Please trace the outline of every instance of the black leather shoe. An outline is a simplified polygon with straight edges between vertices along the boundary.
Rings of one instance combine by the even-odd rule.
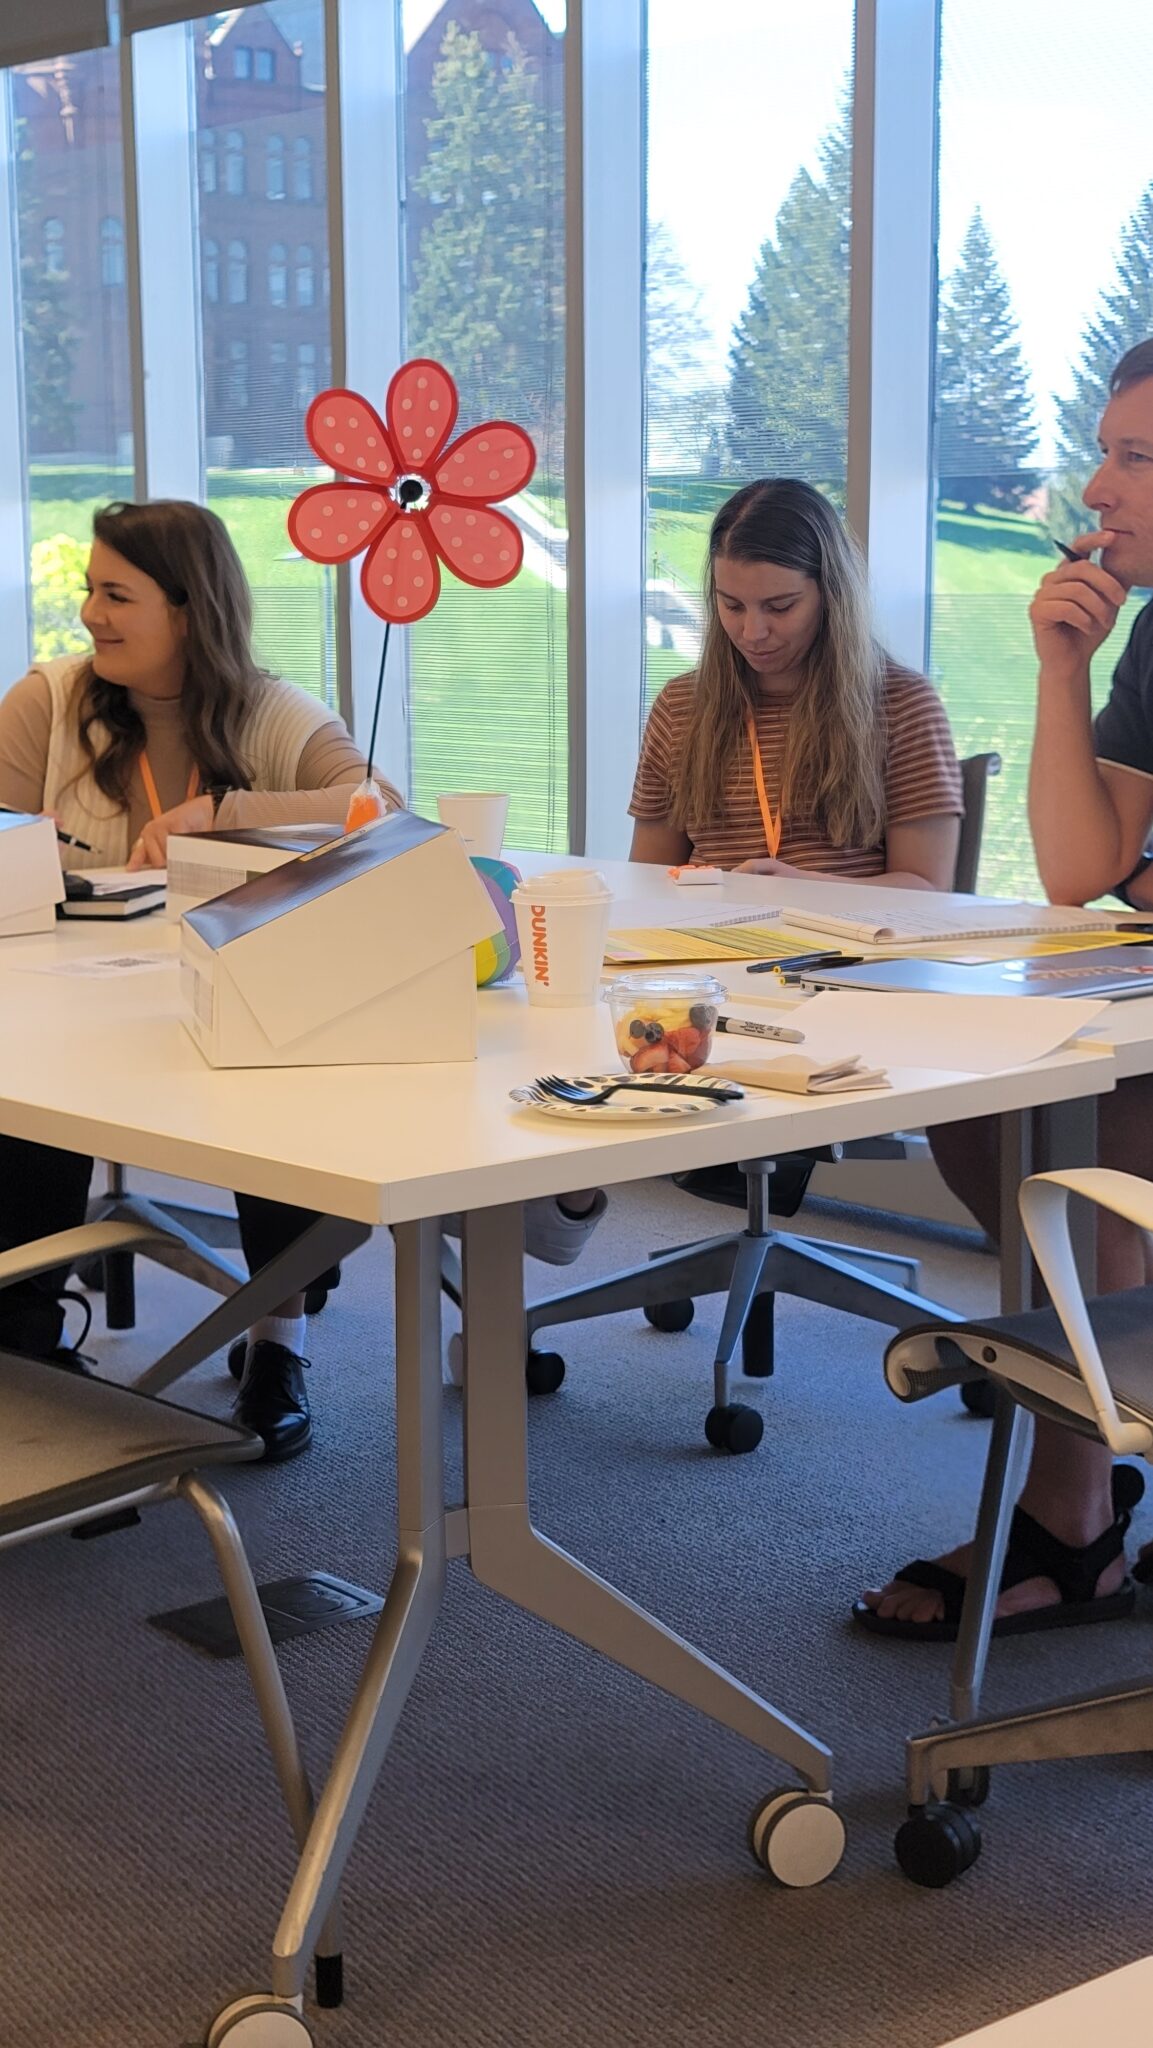
[[[265,1462],[281,1462],[300,1454],[311,1440],[312,1429],[309,1403],[304,1385],[303,1372],[307,1362],[285,1347],[269,1340],[258,1340],[249,1350],[233,1411],[236,1422],[263,1437]]]

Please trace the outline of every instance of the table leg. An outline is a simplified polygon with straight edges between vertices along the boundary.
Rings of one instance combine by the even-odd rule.
[[[307,1839],[273,1945],[273,1991],[283,2000],[300,1997],[310,1956],[333,1901],[366,1806],[440,1608],[447,1569],[443,1473],[439,1284],[440,1230],[437,1220],[397,1226],[396,1324],[398,1555],[385,1605]]]
[[[813,1792],[828,1792],[831,1766],[829,1749],[533,1528],[528,1509],[522,1209],[515,1204],[474,1212],[464,1218],[465,1447],[469,1553],[472,1571],[482,1583],[726,1726],[790,1765]]]

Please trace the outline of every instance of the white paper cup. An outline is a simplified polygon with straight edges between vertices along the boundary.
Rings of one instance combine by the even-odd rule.
[[[502,848],[510,798],[508,794],[488,793],[451,793],[437,797],[438,816],[442,823],[458,832],[469,855],[499,858]]]
[[[512,892],[525,984],[532,1004],[559,1007],[589,1006],[598,1002],[612,895],[601,873],[590,870],[569,870],[526,879]]]

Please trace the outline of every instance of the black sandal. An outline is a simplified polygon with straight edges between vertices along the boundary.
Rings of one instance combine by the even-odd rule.
[[[1059,1601],[993,1622],[993,1636],[1009,1636],[1125,1618],[1131,1615],[1136,1600],[1133,1578],[1128,1575],[1113,1594],[1097,1597],[1093,1591],[1102,1572],[1122,1553],[1133,1510],[1144,1494],[1144,1478],[1134,1466],[1115,1465],[1112,1482],[1114,1521],[1094,1542],[1080,1548],[1063,1544],[1022,1508],[1014,1510],[1000,1585],[1002,1592],[1035,1577],[1048,1577],[1059,1587]],[[966,1577],[931,1560],[917,1559],[894,1574],[896,1580],[942,1594],[945,1618],[923,1624],[896,1616],[883,1617],[861,1599],[853,1603],[853,1620],[870,1632],[899,1639],[955,1642],[967,1585]]]

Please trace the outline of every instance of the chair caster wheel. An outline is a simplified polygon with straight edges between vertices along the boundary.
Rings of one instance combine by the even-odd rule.
[[[643,1311],[646,1320],[655,1329],[664,1333],[679,1333],[688,1329],[694,1320],[695,1303],[690,1299],[646,1306]]]
[[[705,1434],[711,1448],[737,1455],[753,1451],[760,1443],[764,1429],[763,1419],[757,1410],[743,1405],[730,1403],[724,1406],[713,1406],[705,1419]]]
[[[793,1788],[768,1795],[753,1812],[748,1827],[748,1844],[755,1861],[782,1885],[791,1888],[807,1888],[822,1883],[838,1866],[844,1854],[846,1836],[844,1823],[826,1798]]]
[[[563,1357],[555,1352],[539,1352],[530,1348],[526,1356],[525,1376],[528,1393],[533,1396],[554,1394],[564,1382],[566,1369]]]
[[[223,2048],[226,2042],[230,2048],[314,2048],[314,2036],[294,2005],[257,1993],[236,2001],[217,2016],[206,2035],[206,2048]]]
[[[969,1811],[950,1802],[941,1802],[914,1809],[898,1831],[894,1843],[896,1857],[902,1873],[913,1882],[925,1888],[941,1889],[952,1883],[975,1863],[982,1849],[979,1824]]]
[[[965,1409],[976,1418],[987,1420],[993,1418],[996,1392],[993,1382],[986,1378],[962,1382],[960,1389],[960,1398]]]
[[[969,1809],[982,1806],[988,1799],[990,1788],[990,1772],[988,1766],[972,1766],[948,1771],[946,1779],[946,1802],[951,1805]]]

